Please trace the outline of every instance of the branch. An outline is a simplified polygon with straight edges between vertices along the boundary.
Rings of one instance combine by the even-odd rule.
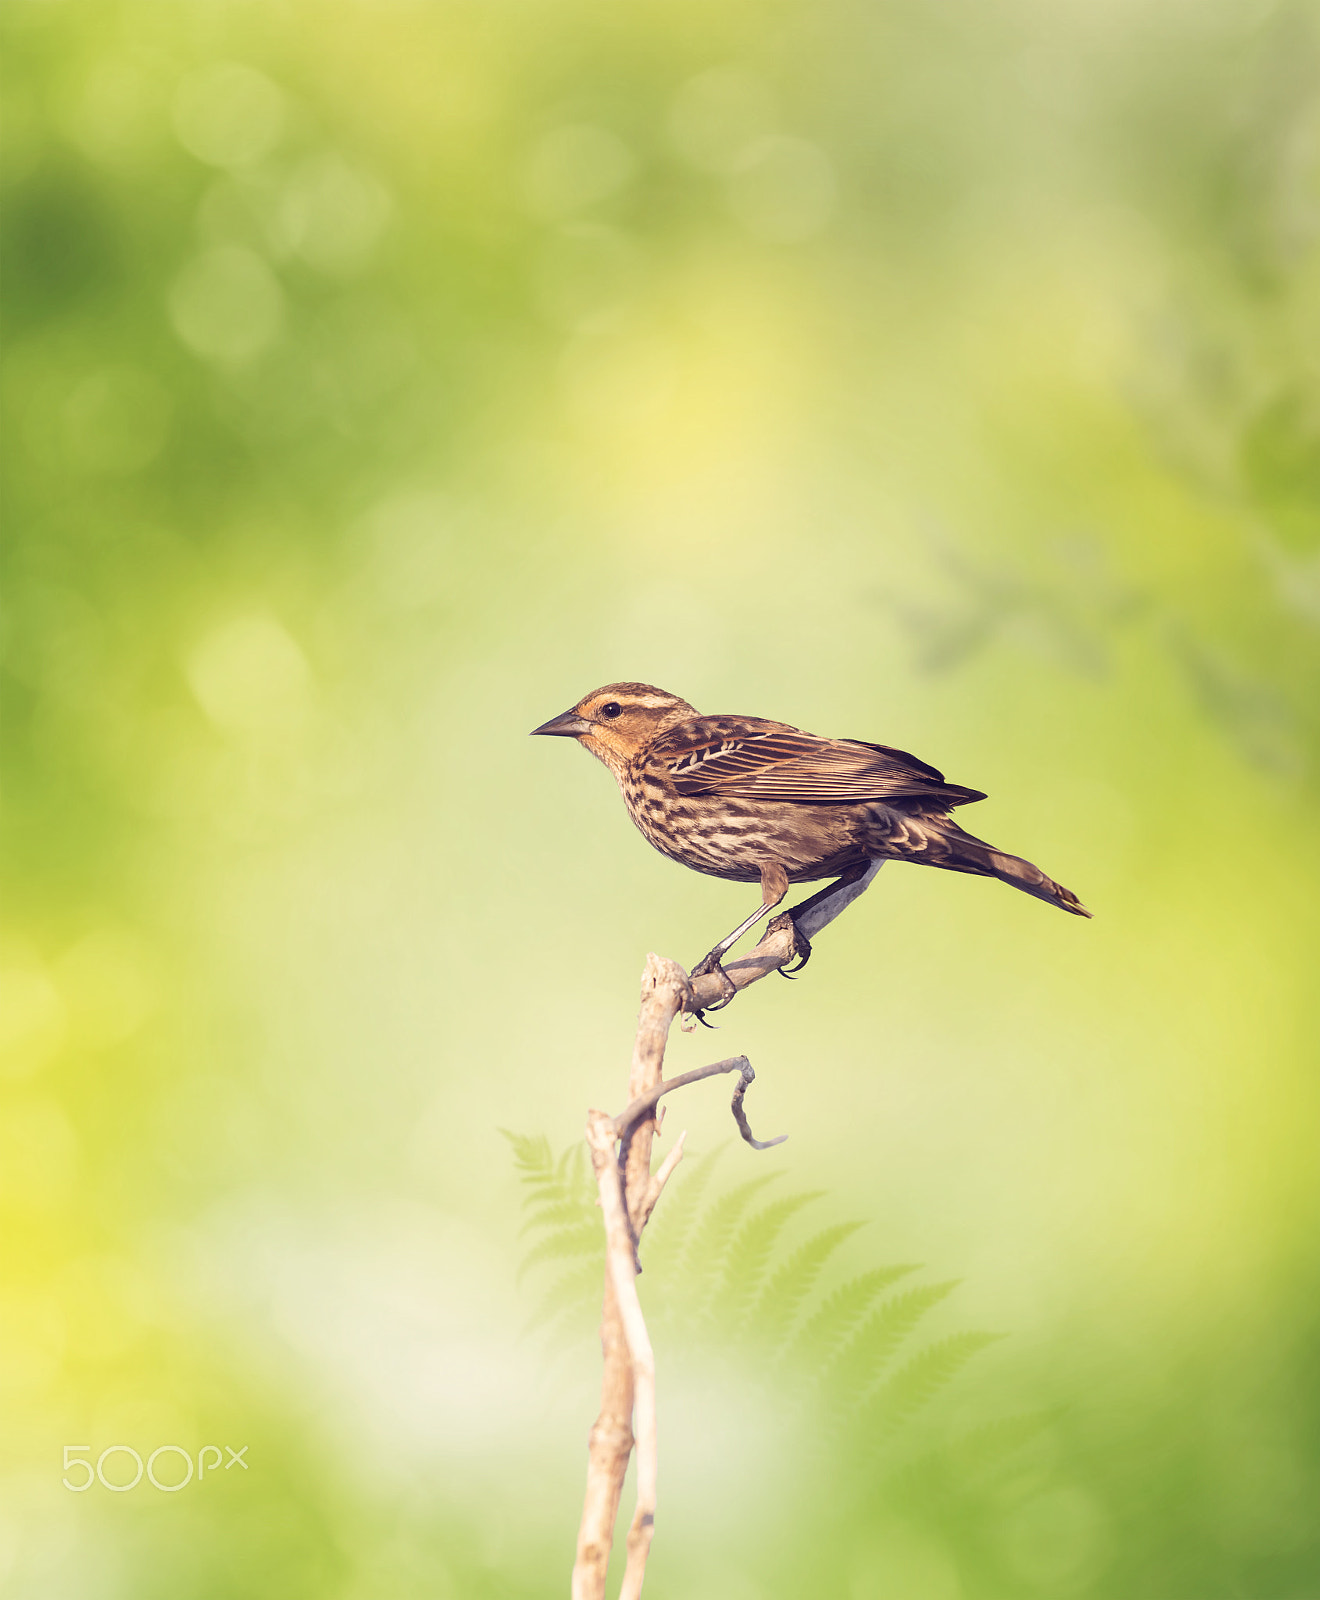
[[[755,1072],[746,1056],[737,1056],[695,1069],[665,1081],[661,1085],[630,1103],[614,1121],[615,1131],[626,1151],[635,1124],[656,1105],[660,1098],[674,1090],[713,1076],[738,1071],[741,1079],[734,1091],[732,1102],[733,1115],[744,1140],[756,1149],[767,1149],[785,1141],[787,1134],[767,1141],[759,1141],[753,1137],[743,1107],[746,1090],[755,1079]]]
[[[595,1109],[589,1113],[587,1132],[606,1234],[606,1274],[600,1333],[604,1361],[600,1412],[589,1436],[587,1485],[571,1587],[572,1600],[603,1600],[613,1532],[636,1427],[637,1501],[627,1540],[627,1559],[619,1600],[639,1600],[653,1531],[656,1504],[657,1464],[654,1356],[636,1291],[637,1243],[667,1180],[681,1158],[684,1135],[654,1176],[650,1167],[658,1101],[670,1091],[708,1077],[736,1071],[739,1075],[731,1108],[744,1140],[760,1150],[783,1141],[753,1139],[742,1104],[755,1073],[745,1056],[732,1057],[663,1082],[663,1062],[668,1035],[676,1016],[723,1001],[728,991],[716,975],[692,981],[676,962],[648,955],[628,1087],[628,1104],[617,1119]],[[787,964],[799,953],[798,934],[810,941],[868,887],[882,863],[876,860],[859,879],[813,896],[798,912],[777,916],[750,955],[725,967],[739,991]]]
[[[571,1588],[573,1600],[603,1600],[613,1531],[633,1440],[634,1399],[643,1398],[637,1392],[637,1364],[624,1305],[609,1243],[600,1335],[603,1355],[601,1410],[589,1436],[587,1485]],[[643,977],[642,999],[628,1088],[630,1102],[643,1097],[661,1084],[664,1053],[669,1031],[690,988],[683,969],[667,959],[650,954]],[[613,1156],[614,1124],[604,1113],[592,1112],[588,1128],[589,1141],[596,1118],[604,1118],[608,1131],[613,1191],[627,1221],[628,1282],[632,1285],[636,1266],[633,1245],[678,1158],[673,1154],[654,1178],[649,1170],[654,1129],[653,1101],[650,1115],[643,1112],[636,1121],[625,1160],[622,1186]],[[629,1538],[629,1565],[638,1593],[654,1515],[654,1473],[650,1474],[651,1507],[639,1506]],[[644,1347],[644,1362],[651,1386],[653,1419],[653,1361],[648,1340]],[[638,1411],[638,1447],[642,1449],[644,1428]],[[634,1285],[630,1292],[638,1320],[641,1314]],[[654,1429],[651,1425],[648,1448],[654,1451]],[[609,1211],[605,1211],[607,1242],[610,1237]],[[597,1162],[596,1145],[592,1143],[593,1166]],[[639,1453],[639,1498],[641,1489],[641,1462]],[[638,1519],[648,1517],[644,1530]]]
[[[797,944],[785,913],[773,919],[761,940],[747,956],[724,964],[724,969],[736,990],[740,991],[789,963],[797,952]],[[841,884],[791,918],[801,936],[810,941],[868,888],[884,862],[878,859],[872,861],[864,875],[852,882]],[[711,1007],[718,1009],[728,994],[718,975],[712,973],[691,981],[684,1012]]]
[[[650,954],[643,974],[642,997],[628,1086],[631,1101],[661,1084],[665,1049],[672,1023],[684,1005],[690,986],[683,968],[671,960]],[[649,1118],[638,1128],[630,1145],[626,1166],[625,1192],[633,1225],[637,1228],[640,1205],[649,1185],[652,1138],[656,1127],[654,1118]]]
[[[637,1465],[637,1503],[627,1539],[627,1560],[619,1600],[635,1600],[640,1593],[654,1526],[658,1464],[654,1357],[636,1288],[636,1269],[631,1221],[614,1154],[616,1124],[605,1112],[591,1111],[588,1118],[587,1135],[598,1186],[607,1242],[607,1271],[627,1343],[634,1394]]]
[[[651,1180],[645,1200],[641,1224],[644,1228],[669,1178],[683,1156],[686,1137],[686,1130],[679,1135],[674,1148],[665,1159]]]

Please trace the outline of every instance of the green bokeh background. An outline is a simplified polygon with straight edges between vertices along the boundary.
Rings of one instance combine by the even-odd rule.
[[[867,1217],[846,1262],[913,1261],[962,1284],[933,1323],[1005,1334],[951,1385],[914,1450],[1014,1414],[1044,1419],[1027,1448],[987,1481],[889,1493],[865,1452],[785,1421],[809,1372],[689,1367],[661,1342],[662,1501],[648,1593],[692,1600],[835,1594],[854,1600],[1308,1600],[1320,1591],[1320,1428],[1315,903],[1320,687],[1320,13],[1286,0],[675,0],[659,4],[5,0],[3,27],[6,890],[0,1184],[4,1241],[0,1572],[21,1598],[545,1596],[566,1592],[598,1362],[590,1340],[554,1360],[526,1324],[518,1182],[500,1126],[570,1144],[589,1105],[618,1106],[645,951],[691,961],[748,909],[746,891],[681,872],[642,846],[602,770],[525,731],[606,680],[653,680],[697,703],[904,746],[991,795],[968,825],[1075,887],[1097,915],[1084,924],[993,884],[893,865],[834,929],[797,986],[766,982],[725,1015],[720,1036],[675,1037],[671,1069],[745,1050],[758,1131],[793,1135],[774,1157],[726,1151],[729,1183],[769,1163],[839,1217]],[[248,1445],[248,1463],[173,1494],[62,1487],[63,1446]],[[728,1138],[723,1092],[709,1086],[670,1113],[698,1153]]]

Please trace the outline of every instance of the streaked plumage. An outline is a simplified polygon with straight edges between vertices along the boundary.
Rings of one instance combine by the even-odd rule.
[[[613,772],[632,820],[651,843],[669,858],[711,876],[762,884],[763,912],[778,904],[789,884],[856,875],[874,858],[905,860],[999,880],[1079,916],[1090,916],[1075,895],[1022,858],[1005,854],[962,830],[948,815],[953,808],[986,798],[981,792],[948,782],[938,770],[901,749],[854,740],[822,738],[779,722],[739,715],[702,716],[688,703],[651,685],[620,682],[595,690],[535,733],[573,736]],[[755,916],[711,953],[713,963]]]

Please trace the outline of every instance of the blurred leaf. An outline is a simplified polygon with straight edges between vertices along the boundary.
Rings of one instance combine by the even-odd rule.
[[[710,1299],[710,1315],[732,1328],[740,1329],[744,1326],[750,1304],[765,1277],[778,1236],[795,1214],[804,1206],[822,1196],[823,1191],[791,1195],[764,1208],[743,1224],[730,1246],[722,1283]]]
[[[683,1284],[686,1297],[695,1305],[705,1305],[726,1272],[737,1237],[735,1230],[741,1216],[760,1190],[782,1177],[780,1171],[762,1174],[726,1191],[708,1204],[703,1215],[695,1220],[687,1245],[673,1274],[674,1278]]]
[[[891,1298],[870,1314],[845,1343],[840,1344],[843,1321],[827,1334],[829,1347],[837,1347],[822,1368],[820,1378],[822,1388],[830,1394],[836,1404],[854,1405],[867,1396],[905,1338],[910,1334],[925,1315],[957,1286],[955,1280],[944,1283],[917,1288]]]
[[[875,1422],[882,1425],[905,1419],[931,1400],[950,1382],[972,1357],[1003,1336],[997,1334],[968,1331],[947,1337],[912,1357],[901,1369],[885,1382],[871,1400],[868,1410]]]
[[[853,1333],[874,1300],[893,1282],[918,1268],[914,1263],[876,1269],[851,1279],[833,1291],[805,1322],[786,1353],[786,1361],[793,1365],[804,1365],[809,1369],[820,1369]]]
[[[863,1224],[859,1222],[847,1222],[822,1230],[801,1244],[770,1277],[753,1309],[748,1314],[748,1324],[755,1327],[760,1337],[772,1348],[783,1340],[801,1308],[808,1300],[818,1278],[833,1253]]]

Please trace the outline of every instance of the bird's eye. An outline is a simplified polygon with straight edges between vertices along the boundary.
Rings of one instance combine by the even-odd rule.
[[[610,702],[600,708],[600,716],[611,719],[617,717],[621,714],[622,708],[620,704],[616,702]]]

